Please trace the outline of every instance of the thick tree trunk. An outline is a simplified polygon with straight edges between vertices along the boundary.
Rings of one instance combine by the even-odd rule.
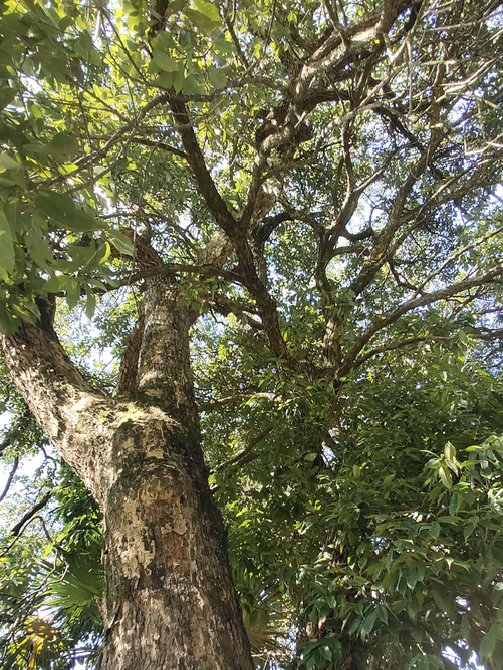
[[[106,544],[106,592],[104,600],[105,644],[100,668],[104,670],[241,669],[252,668],[246,636],[243,631],[240,611],[230,577],[223,526],[209,490],[197,433],[185,430],[157,407],[136,408],[136,418],[124,424],[115,435],[116,461],[110,464],[110,484],[103,507]]]
[[[175,282],[165,278],[150,282],[143,304],[144,330],[138,365],[138,401],[130,404],[114,436],[103,508],[106,545],[106,592],[104,600],[105,642],[101,670],[245,670],[253,667],[228,564],[224,527],[210,492],[201,448],[197,409],[194,398],[189,346],[190,317]]]
[[[46,433],[91,490],[103,513],[105,545],[105,592],[102,604],[104,624],[104,644],[99,667],[103,670],[252,670],[253,664],[228,564],[224,526],[208,487],[192,381],[189,346],[189,331],[192,317],[175,282],[167,279],[150,282],[144,297],[141,350],[135,353],[137,374],[131,376],[134,393],[114,399],[101,395],[90,388],[65,355],[52,329],[23,325],[12,339],[0,336],[0,345],[19,390]]]

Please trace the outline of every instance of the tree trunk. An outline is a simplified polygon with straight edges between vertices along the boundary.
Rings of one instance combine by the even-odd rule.
[[[116,460],[110,464],[110,482],[103,507],[106,545],[105,556],[106,590],[104,601],[105,645],[100,668],[104,670],[241,669],[252,668],[246,637],[243,631],[240,612],[231,580],[227,557],[224,528],[209,490],[197,433],[188,432],[158,408],[135,406],[136,418],[125,423],[114,436]]]
[[[133,354],[137,371],[132,385],[136,392],[113,399],[95,392],[69,361],[52,328],[23,324],[12,339],[0,335],[0,345],[17,387],[48,436],[92,492],[103,514],[105,547],[104,553],[105,591],[103,599],[104,643],[99,666],[103,670],[252,670],[253,664],[228,564],[225,530],[209,489],[202,451],[197,408],[194,398],[189,346],[189,329],[194,317],[182,299],[176,282],[166,279],[150,281],[144,297],[141,348]]]

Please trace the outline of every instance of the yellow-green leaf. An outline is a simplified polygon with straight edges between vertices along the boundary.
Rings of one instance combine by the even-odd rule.
[[[209,19],[215,23],[219,24],[221,20],[217,7],[213,4],[207,0],[194,0],[194,5],[197,10],[203,14]]]
[[[445,463],[441,463],[439,467],[439,475],[442,482],[446,488],[450,489],[452,486],[452,476],[449,469]]]
[[[444,447],[444,454],[447,459],[451,460],[455,460],[456,454],[456,450],[454,446],[451,442],[447,442]]]

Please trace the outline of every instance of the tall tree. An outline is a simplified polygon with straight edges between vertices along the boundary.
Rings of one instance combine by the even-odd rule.
[[[202,414],[212,486],[232,531],[231,546],[247,614],[246,584],[254,598],[272,598],[290,621],[292,663],[309,668],[403,667],[442,667],[446,647],[465,660],[475,651],[496,668],[501,638],[497,616],[501,547],[499,528],[502,445],[492,407],[499,402],[494,343],[502,333],[497,304],[503,275],[498,184],[501,154],[499,103],[501,98],[499,3],[492,0],[370,0],[334,2],[172,0],[77,4],[71,1],[7,0],[1,9],[0,298],[1,349],[14,384],[42,431],[89,490],[102,520],[105,587],[100,603],[103,632],[99,668],[116,670],[158,668],[253,668],[249,638],[255,651],[268,645],[245,629],[232,583],[224,525],[210,488],[201,439]],[[102,343],[121,358],[115,375],[98,379],[70,346],[71,314],[83,302],[91,319],[98,299]],[[476,593],[483,583],[493,600],[476,604]],[[284,534],[281,549],[268,535],[268,527]],[[476,457],[461,460],[458,450],[472,446]],[[487,551],[480,565],[477,554],[485,543]],[[472,384],[480,384],[479,406]]]

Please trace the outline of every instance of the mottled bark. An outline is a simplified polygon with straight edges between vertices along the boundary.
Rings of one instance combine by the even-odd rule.
[[[125,423],[115,436],[116,456],[114,467],[116,478],[108,491],[104,508],[106,547],[106,592],[104,600],[105,645],[100,670],[147,669],[183,670],[240,669],[253,668],[228,565],[223,524],[209,492],[197,431],[174,422],[164,411],[151,405],[143,407],[136,405],[133,412],[135,418]]]
[[[100,504],[102,495],[102,472],[103,456],[109,446],[111,430],[109,423],[112,417],[110,400],[89,385],[69,359],[52,330],[24,323],[20,325],[15,335],[9,338],[0,333],[0,348],[15,384],[35,418],[51,442],[57,447],[65,461],[74,468]]]
[[[144,328],[138,368],[138,400],[130,404],[114,437],[113,458],[103,513],[106,533],[106,592],[104,600],[105,646],[100,668],[104,670],[149,669],[184,670],[251,669],[253,665],[229,569],[223,524],[209,490],[201,446],[197,409],[194,398],[189,346],[190,311],[174,279],[160,278],[149,282],[143,305]]]
[[[189,330],[193,317],[174,278],[161,278],[149,281],[144,295],[142,339],[138,358],[137,393],[112,399],[92,390],[67,357],[52,330],[24,324],[13,338],[0,337],[0,344],[15,383],[49,438],[93,493],[103,514],[105,544],[104,559],[106,588],[102,603],[104,643],[99,666],[101,670],[251,670],[253,666],[228,563],[224,525],[210,493],[201,447],[198,414],[194,398],[189,346]]]
[[[140,316],[131,334],[126,348],[122,357],[118,380],[116,390],[116,395],[131,394],[137,392],[138,380],[138,366],[140,353],[143,337],[143,330],[144,326],[142,317]]]

